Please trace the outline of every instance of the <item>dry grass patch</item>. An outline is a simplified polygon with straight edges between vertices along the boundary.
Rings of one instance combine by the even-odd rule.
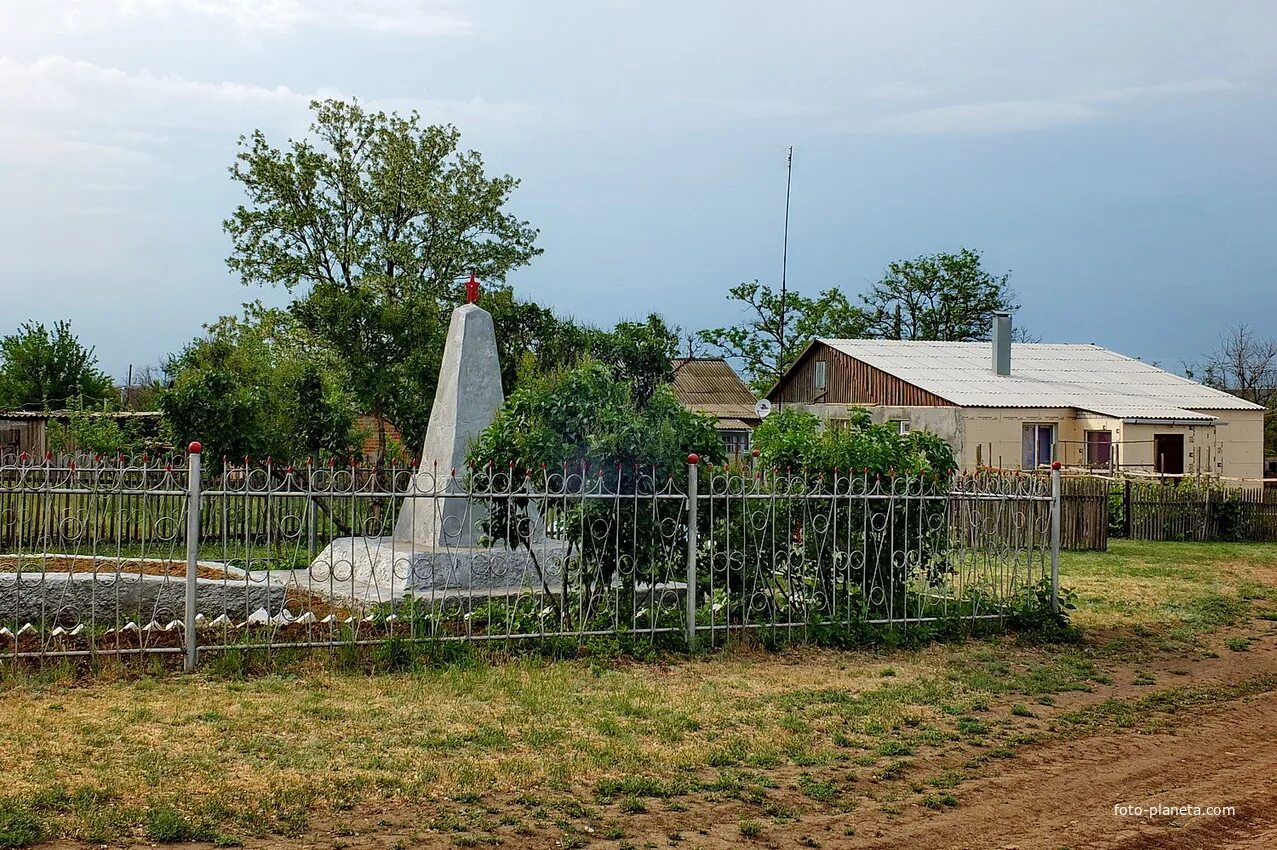
[[[1250,611],[1250,602],[1277,603],[1277,544],[1182,543],[1154,543],[1114,539],[1106,553],[1063,553],[1061,568],[1061,584],[1076,590],[1079,598],[1073,622],[1084,630],[1113,628],[1184,629],[1196,634],[1236,622]]]

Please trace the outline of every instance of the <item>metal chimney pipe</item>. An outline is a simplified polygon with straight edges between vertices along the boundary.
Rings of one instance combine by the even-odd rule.
[[[996,374],[1006,376],[1011,374],[1011,353],[1012,321],[1010,312],[993,312],[992,339],[992,365]]]

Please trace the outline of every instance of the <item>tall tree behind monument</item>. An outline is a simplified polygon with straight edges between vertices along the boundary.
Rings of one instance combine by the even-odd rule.
[[[461,280],[473,270],[491,288],[541,252],[535,247],[536,229],[504,209],[519,181],[508,175],[488,177],[478,152],[459,150],[460,132],[453,126],[424,124],[419,115],[367,111],[357,102],[328,100],[313,102],[314,119],[308,138],[274,148],[260,130],[243,137],[231,177],[243,186],[248,198],[223,224],[234,245],[228,264],[248,284],[283,286],[296,293],[290,308],[302,323],[342,358],[350,375],[351,389],[366,412],[395,422],[413,444],[422,436],[435,388],[449,313],[461,299]],[[378,437],[384,457],[385,429]]]

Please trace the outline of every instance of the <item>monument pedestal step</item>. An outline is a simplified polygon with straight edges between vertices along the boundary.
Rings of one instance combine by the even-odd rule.
[[[530,553],[525,547],[513,550],[502,547],[430,547],[391,538],[350,537],[334,539],[311,564],[308,574],[312,583],[330,583],[340,592],[365,601],[393,601],[411,592],[415,595],[466,596],[498,591],[504,595],[522,590],[557,593],[563,589],[567,543],[550,540],[538,540]]]

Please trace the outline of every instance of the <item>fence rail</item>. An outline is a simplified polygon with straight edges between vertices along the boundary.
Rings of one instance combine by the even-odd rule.
[[[202,653],[236,647],[328,647],[394,640],[514,640],[607,635],[678,636],[690,643],[719,644],[746,630],[771,629],[797,639],[868,624],[909,625],[943,619],[999,618],[1054,593],[1061,540],[1074,538],[1060,494],[1082,492],[1053,475],[983,475],[942,480],[913,476],[783,474],[739,468],[631,469],[537,472],[474,470],[462,475],[304,465],[229,468],[205,477],[194,453],[189,458],[135,463],[0,462],[0,652],[14,657],[184,652],[192,666]]]

